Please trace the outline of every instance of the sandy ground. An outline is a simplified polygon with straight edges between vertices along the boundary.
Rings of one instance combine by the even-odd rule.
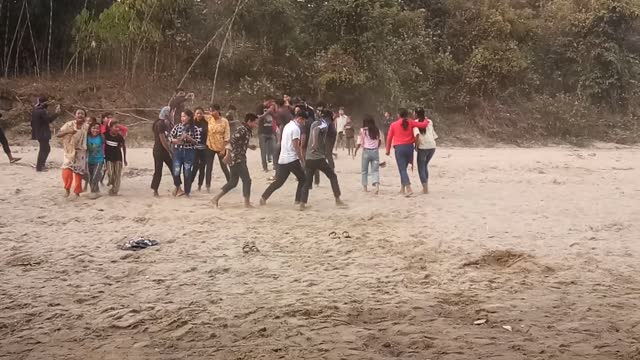
[[[382,171],[382,194],[376,196],[360,192],[359,160],[347,159],[342,152],[337,167],[348,210],[335,209],[326,178],[311,194],[312,209],[305,213],[296,211],[292,203],[295,182],[291,181],[274,196],[266,208],[243,210],[239,188],[222,200],[223,210],[211,208],[209,194],[197,193],[190,199],[169,197],[171,182],[165,173],[159,200],[150,195],[152,164],[150,149],[130,149],[130,167],[126,170],[120,196],[72,201],[63,198],[60,176],[61,149],[52,150],[52,171],[38,175],[26,163],[35,161],[35,148],[14,148],[25,160],[21,166],[0,165],[0,359],[551,359],[640,359],[640,180],[640,148],[621,149],[438,149],[432,168],[432,194],[408,199],[396,195],[399,182],[394,163]],[[136,235],[145,235],[162,242],[159,247],[134,253],[117,249],[117,245]],[[267,184],[256,152],[250,156],[255,204]],[[242,243],[254,239],[261,252],[245,256]],[[350,231],[352,239],[329,239],[330,231]],[[222,186],[217,167],[214,187]]]

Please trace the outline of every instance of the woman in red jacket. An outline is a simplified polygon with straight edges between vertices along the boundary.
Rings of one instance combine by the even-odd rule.
[[[409,114],[407,109],[400,109],[399,114],[399,119],[392,123],[387,136],[386,147],[386,155],[390,155],[391,146],[393,145],[395,150],[395,156],[401,179],[401,193],[411,197],[413,193],[407,169],[408,165],[413,163],[413,159],[415,139],[413,133],[414,128],[424,129],[429,126],[430,121],[418,122],[409,120]]]

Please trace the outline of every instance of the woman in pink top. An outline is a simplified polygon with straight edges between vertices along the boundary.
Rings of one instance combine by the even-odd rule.
[[[400,109],[399,114],[399,119],[391,124],[387,138],[386,145],[386,155],[390,155],[391,146],[393,145],[395,150],[395,156],[401,179],[401,193],[411,197],[413,193],[410,180],[407,170],[408,165],[413,163],[413,157],[415,146],[415,140],[413,132],[414,128],[424,129],[429,125],[430,121],[421,122],[417,122],[409,120],[409,114],[407,109]]]
[[[382,142],[380,130],[378,129],[372,116],[366,115],[363,122],[363,126],[360,131],[357,141],[357,145],[353,154],[354,159],[360,147],[363,147],[362,162],[362,184],[365,192],[368,192],[368,187],[369,165],[371,165],[371,169],[372,183],[375,188],[375,194],[379,194],[379,169],[380,165],[379,158],[379,148]]]

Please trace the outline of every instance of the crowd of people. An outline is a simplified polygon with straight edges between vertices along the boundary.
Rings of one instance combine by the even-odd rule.
[[[424,109],[419,108],[411,113],[406,109],[400,109],[396,118],[386,111],[380,122],[370,115],[364,116],[359,131],[342,106],[334,112],[321,102],[313,108],[302,98],[265,99],[255,113],[247,113],[242,122],[238,121],[234,106],[223,116],[220,105],[214,104],[206,108],[186,109],[186,101],[195,97],[178,88],[167,106],[161,109],[158,118],[152,125],[154,140],[153,152],[154,170],[151,186],[154,195],[158,196],[164,165],[171,171],[174,188],[172,195],[189,197],[195,185],[200,192],[204,186],[210,193],[216,156],[226,183],[211,201],[217,207],[224,196],[241,182],[245,207],[252,207],[251,198],[252,183],[247,160],[247,151],[258,149],[250,142],[255,129],[257,134],[262,168],[267,173],[271,163],[275,174],[259,199],[263,206],[285,183],[292,173],[298,182],[293,201],[302,211],[308,207],[310,189],[319,184],[321,172],[328,178],[337,207],[344,206],[334,160],[340,148],[355,159],[361,149],[362,186],[364,191],[369,191],[370,184],[376,194],[380,192],[380,168],[387,164],[380,159],[380,150],[383,146],[387,157],[393,148],[401,182],[401,193],[410,197],[413,193],[408,168],[414,168],[414,157],[424,194],[429,192],[429,164],[435,153],[437,136],[432,121],[426,117]],[[74,114],[74,119],[65,123],[54,136],[62,140],[63,149],[62,178],[66,195],[78,196],[90,187],[90,198],[97,198],[106,177],[109,196],[119,194],[123,167],[128,166],[126,140],[128,129],[109,113],[102,114],[99,121],[79,108]],[[49,102],[43,96],[37,100],[32,116],[32,137],[40,143],[35,171],[45,171],[52,136],[51,125],[61,113],[59,105],[51,114],[48,109]],[[21,160],[12,156],[4,134],[0,133],[3,147],[12,163]]]

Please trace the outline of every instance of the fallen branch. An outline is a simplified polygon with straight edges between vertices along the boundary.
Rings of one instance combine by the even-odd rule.
[[[142,117],[132,114],[128,113],[118,112],[116,110],[115,114],[120,115],[128,116],[131,117],[146,121],[147,122],[152,122],[154,121],[143,117]]]
[[[141,124],[147,124],[151,123],[151,121],[143,120],[144,121],[140,121],[132,124],[126,125],[130,128]]]
[[[74,107],[79,107],[84,109],[88,111],[110,111],[114,112],[119,111],[160,111],[160,108],[120,108],[108,109],[90,108],[86,108],[81,105],[74,104],[70,105]]]

